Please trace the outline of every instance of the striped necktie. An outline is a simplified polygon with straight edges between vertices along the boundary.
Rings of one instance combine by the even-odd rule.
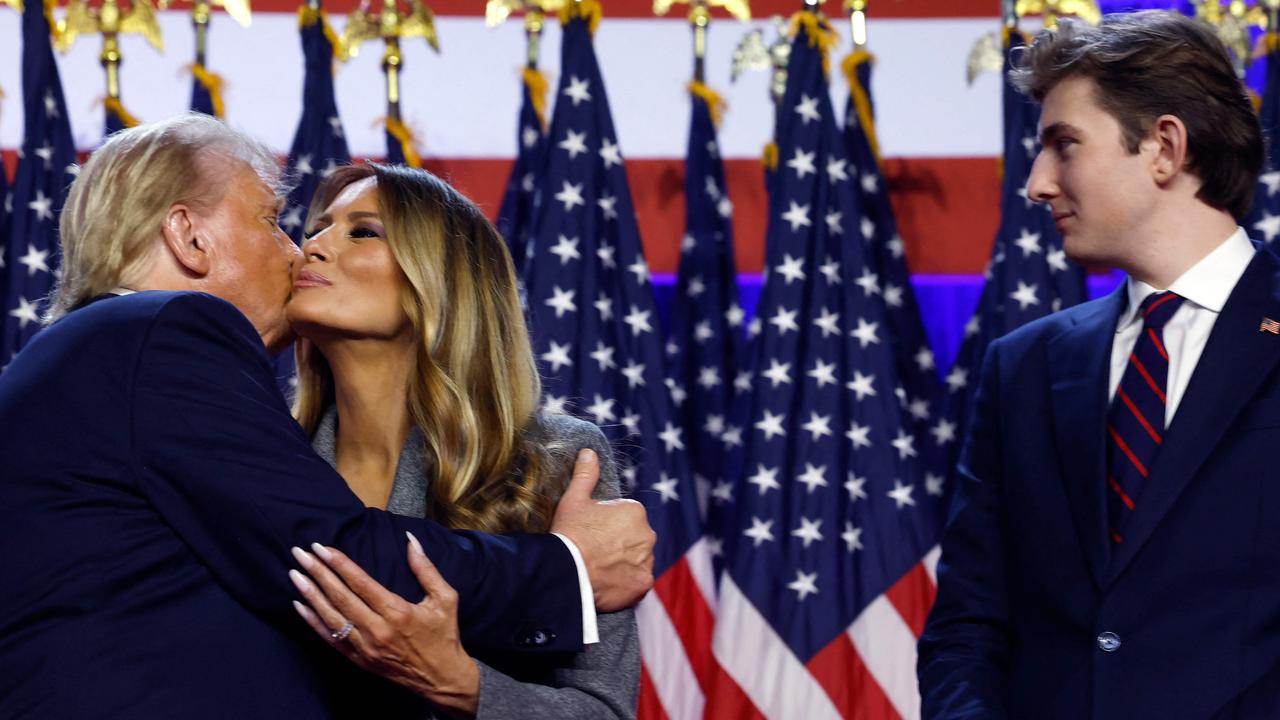
[[[1126,524],[1141,501],[1141,490],[1162,442],[1165,429],[1168,356],[1161,331],[1183,302],[1182,297],[1167,291],[1149,295],[1140,306],[1144,324],[1140,335],[1132,351],[1110,409],[1107,426],[1108,444],[1108,509],[1109,533],[1113,543],[1122,544]]]

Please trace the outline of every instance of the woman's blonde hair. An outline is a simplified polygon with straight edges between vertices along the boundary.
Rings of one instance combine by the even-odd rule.
[[[548,530],[558,490],[544,487],[549,450],[536,435],[535,415],[542,390],[521,307],[513,263],[502,237],[473,203],[427,170],[370,164],[339,168],[320,183],[309,209],[308,228],[346,186],[367,178],[375,178],[379,209],[389,247],[407,280],[402,303],[419,340],[408,395],[410,417],[423,436],[430,467],[429,517],[448,527],[500,532]],[[326,406],[333,401],[333,378],[328,364],[312,342],[301,338],[296,345],[298,384],[293,413],[308,433],[314,433]]]
[[[192,113],[155,123],[145,124],[112,135],[87,161],[71,186],[60,217],[61,272],[46,319],[50,323],[87,300],[116,288],[139,282],[147,270],[167,211],[175,204],[185,204],[208,211],[220,204],[225,192],[224,174],[237,160],[246,163],[268,184],[275,185],[280,177],[278,162],[268,148],[207,115]]]

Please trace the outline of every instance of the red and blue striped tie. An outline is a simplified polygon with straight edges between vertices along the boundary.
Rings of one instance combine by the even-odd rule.
[[[1115,544],[1122,543],[1126,524],[1141,500],[1141,490],[1162,442],[1165,429],[1168,356],[1161,331],[1183,302],[1182,297],[1167,291],[1149,295],[1139,307],[1144,321],[1141,333],[1132,351],[1110,409],[1107,428],[1108,440],[1108,504],[1110,537]]]

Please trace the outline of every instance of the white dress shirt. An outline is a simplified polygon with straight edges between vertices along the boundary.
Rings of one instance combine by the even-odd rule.
[[[1162,339],[1169,357],[1165,427],[1169,426],[1223,306],[1254,256],[1255,248],[1242,228],[1238,228],[1224,242],[1177,278],[1167,289],[1186,299],[1163,328]],[[1131,277],[1127,281],[1128,306],[1119,319],[1112,348],[1109,390],[1109,399],[1114,397],[1144,324],[1138,310],[1145,297],[1161,291]]]

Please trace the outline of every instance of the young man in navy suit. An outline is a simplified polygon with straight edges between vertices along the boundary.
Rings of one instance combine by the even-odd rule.
[[[0,379],[0,656],[0,718],[296,718],[425,716],[419,700],[363,673],[320,644],[293,611],[290,547],[336,546],[409,602],[421,601],[424,591],[406,563],[406,533],[414,535],[459,597],[459,623],[464,642],[505,652],[575,652],[594,640],[594,611],[630,606],[651,586],[653,533],[638,502],[595,503],[589,495],[599,470],[590,457],[581,462],[555,518],[553,535],[498,536],[446,530],[431,523],[366,508],[311,447],[275,386],[269,354],[289,341],[283,308],[291,291],[298,250],[278,226],[277,163],[269,151],[211,118],[193,115],[118,133],[93,155],[73,184],[61,221],[62,273],[51,313],[55,321],[16,356]],[[457,699],[453,679],[421,668],[425,698],[445,707]],[[362,629],[333,627],[335,643]]]
[[[920,641],[918,670],[925,718],[1280,718],[1280,473],[1276,472],[1280,418],[1280,259],[1252,243],[1235,221],[1249,209],[1263,158],[1262,136],[1247,94],[1213,31],[1177,13],[1144,12],[1107,17],[1097,29],[1068,21],[1041,35],[1024,56],[1015,82],[1042,105],[1041,148],[1029,181],[1029,196],[1050,206],[1068,255],[1078,262],[1122,268],[1130,277],[1115,293],[1029,324],[994,343],[987,354],[960,471],[961,483],[943,543],[937,600]]]

